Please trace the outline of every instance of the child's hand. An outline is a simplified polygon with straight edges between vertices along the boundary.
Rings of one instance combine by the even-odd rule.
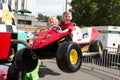
[[[57,32],[60,33],[64,33],[62,31],[58,30]]]

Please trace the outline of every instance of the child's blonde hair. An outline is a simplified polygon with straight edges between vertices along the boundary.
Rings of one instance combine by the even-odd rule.
[[[58,25],[58,19],[54,16],[50,16],[48,19],[48,24],[50,25],[51,24],[50,20],[52,17],[55,21],[55,24],[53,25]]]

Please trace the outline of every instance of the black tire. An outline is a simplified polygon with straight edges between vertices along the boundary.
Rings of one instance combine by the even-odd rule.
[[[7,80],[24,80],[25,74],[21,72],[21,71],[17,69],[14,63],[13,63],[9,66],[7,76]]]
[[[74,42],[70,41],[66,41],[68,42],[64,42],[58,49],[56,58],[57,64],[60,70],[64,71],[65,72],[70,73],[78,71],[80,69],[82,62],[82,54],[80,46]],[[72,56],[72,59],[76,61],[71,62],[73,61],[69,59],[71,59],[71,57],[70,55],[74,54],[76,55]],[[71,52],[72,51],[74,52]]]
[[[19,77],[20,71],[14,66],[16,65],[12,63],[9,67],[7,75],[7,80],[19,80],[19,79],[20,75]]]
[[[18,69],[23,72],[24,72],[24,73],[33,71],[36,67],[38,62],[38,59],[32,59],[31,55],[32,51],[26,48],[22,48],[24,49],[19,50],[15,56],[15,60],[14,60]],[[34,52],[33,51],[33,53],[34,53]]]
[[[92,42],[89,47],[89,52],[98,52],[99,54],[92,57],[95,59],[101,59],[102,57],[102,53],[103,49],[102,42],[98,40],[96,40]]]

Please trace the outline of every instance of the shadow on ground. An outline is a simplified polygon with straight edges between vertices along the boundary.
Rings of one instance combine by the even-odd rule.
[[[49,68],[47,68],[47,67],[43,65],[43,66],[40,67],[39,74],[40,79],[41,77],[45,77],[47,75],[52,75],[57,76],[62,74],[55,72]]]

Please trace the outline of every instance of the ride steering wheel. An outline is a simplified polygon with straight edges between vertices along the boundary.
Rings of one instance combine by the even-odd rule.
[[[34,32],[34,33],[38,34],[37,33],[48,30],[44,28],[39,28],[39,27],[35,29]]]
[[[53,25],[55,26],[50,27],[50,30],[54,30],[60,33],[62,32],[62,30],[60,26]]]

